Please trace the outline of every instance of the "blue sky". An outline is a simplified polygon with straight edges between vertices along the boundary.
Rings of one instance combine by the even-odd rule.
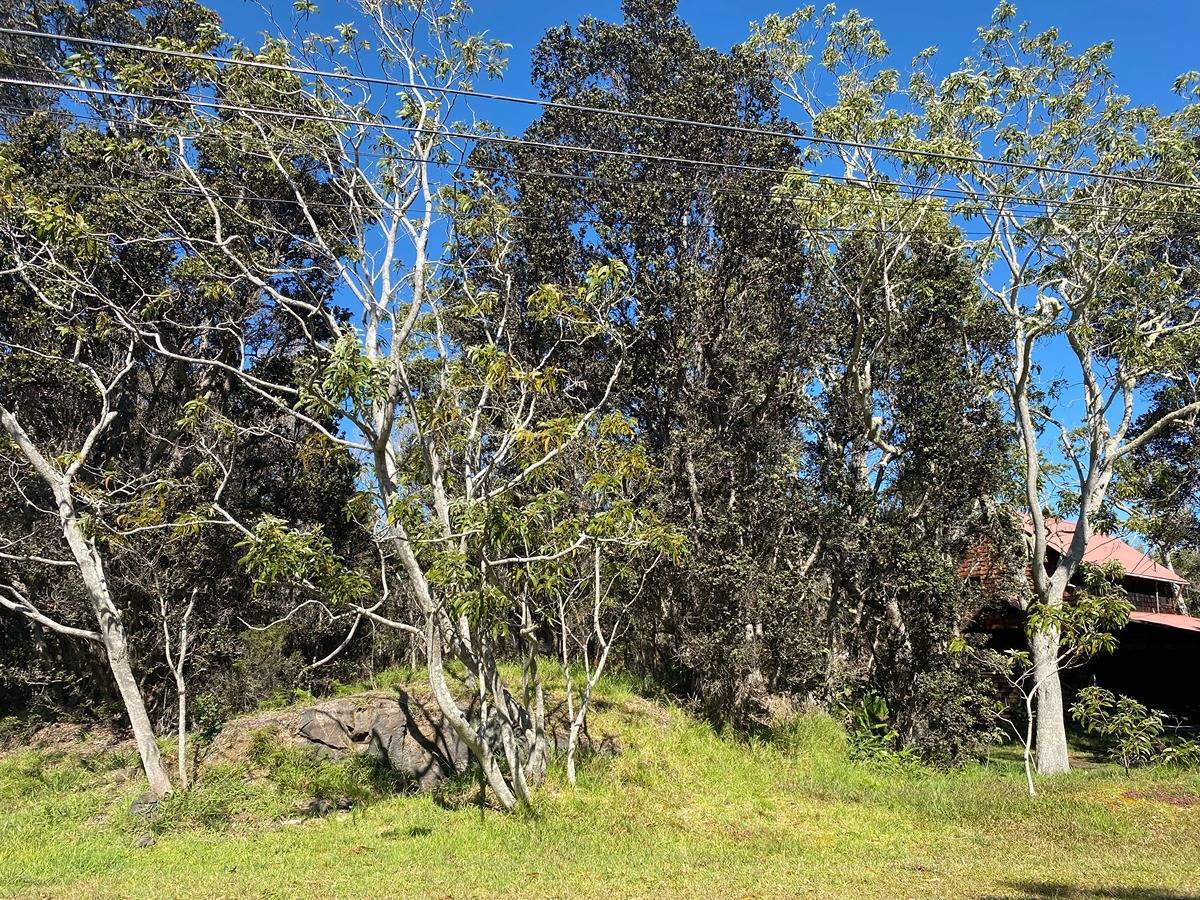
[[[1120,85],[1136,103],[1154,103],[1166,108],[1175,105],[1170,83],[1182,72],[1200,67],[1200,0],[1041,0],[1017,4],[1020,17],[1029,19],[1037,29],[1058,26],[1062,35],[1078,47],[1114,40],[1113,68]],[[855,8],[876,20],[900,64],[910,59],[921,49],[935,44],[945,70],[970,52],[977,27],[989,21],[995,0],[862,0],[838,5],[842,9]],[[525,0],[476,0],[472,21],[495,37],[513,45],[503,92],[530,95],[529,53],[546,29],[592,15],[613,21],[620,20],[620,0]],[[760,20],[771,12],[789,13],[803,2],[781,3],[770,0],[681,0],[678,11],[704,44],[725,49],[747,37],[749,21]],[[215,0],[212,4],[223,16],[227,31],[253,46],[266,25],[262,11],[251,0]],[[485,110],[489,119],[510,130],[519,130],[528,119],[529,112],[507,106]],[[315,0],[321,8],[320,27],[353,18],[350,3],[340,6],[332,0]],[[261,0],[284,23],[291,17],[291,0]]]

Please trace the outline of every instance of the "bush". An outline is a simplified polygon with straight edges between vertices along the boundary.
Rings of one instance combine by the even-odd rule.
[[[1121,762],[1127,774],[1133,765],[1151,763],[1162,753],[1163,717],[1135,700],[1093,685],[1080,691],[1070,710],[1073,719],[1089,733],[1102,739],[1109,757]]]
[[[1167,765],[1190,768],[1200,767],[1200,740],[1183,740],[1165,745],[1158,760]]]
[[[218,695],[212,692],[206,692],[197,696],[192,702],[191,707],[193,728],[197,738],[201,743],[206,744],[211,742],[221,730],[228,718],[226,705]]]
[[[919,754],[913,746],[901,746],[899,733],[890,725],[888,704],[878,694],[868,693],[862,697],[856,706],[847,707],[850,756],[853,759],[906,767],[919,762]]]

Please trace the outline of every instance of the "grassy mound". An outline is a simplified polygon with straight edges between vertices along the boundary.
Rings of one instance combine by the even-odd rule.
[[[1200,776],[1171,770],[1145,769],[1127,779],[1115,766],[1094,766],[1048,783],[1034,801],[1024,795],[1019,764],[1008,758],[950,773],[852,762],[839,724],[819,714],[800,717],[769,738],[748,742],[718,734],[670,705],[645,699],[626,685],[610,681],[600,695],[592,730],[616,736],[623,752],[587,759],[574,790],[555,768],[533,815],[509,816],[478,808],[476,785],[467,779],[434,796],[392,795],[390,785],[359,759],[327,764],[266,741],[255,750],[256,779],[235,768],[209,775],[191,792],[168,801],[149,820],[127,812],[143,785],[120,760],[26,752],[0,759],[0,894],[44,896],[493,896],[923,896],[1190,896],[1200,882],[1200,804]],[[352,811],[319,819],[296,814],[301,804],[316,796],[357,798]]]

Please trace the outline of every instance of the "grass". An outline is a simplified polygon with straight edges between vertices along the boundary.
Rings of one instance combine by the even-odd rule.
[[[1019,764],[1008,758],[950,773],[915,768],[889,769],[849,761],[844,734],[832,720],[805,716],[770,739],[748,743],[717,734],[678,709],[642,698],[622,683],[609,682],[601,695],[592,731],[617,735],[623,750],[617,757],[588,759],[576,790],[555,769],[532,815],[507,816],[472,805],[477,792],[470,782],[451,785],[439,796],[388,796],[389,786],[355,760],[333,765],[262,743],[252,764],[265,777],[249,780],[237,769],[211,771],[193,792],[170,801],[150,822],[127,811],[143,784],[106,765],[128,762],[21,753],[0,760],[0,896],[180,896],[643,896],[826,896],[1186,897],[1200,885],[1200,807],[1167,803],[1200,794],[1200,775],[1171,770],[1143,769],[1128,779],[1115,767],[1101,764],[1046,783],[1036,800],[1024,796]],[[360,803],[351,814],[296,821],[296,804],[320,794],[354,795]],[[147,830],[155,836],[152,847],[136,846]]]

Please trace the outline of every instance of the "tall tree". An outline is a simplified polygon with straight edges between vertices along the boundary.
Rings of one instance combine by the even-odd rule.
[[[787,139],[730,129],[785,129],[763,57],[741,48],[726,53],[702,47],[669,0],[626,0],[623,21],[611,24],[591,17],[547,32],[534,51],[533,79],[542,97],[614,113],[557,107],[546,109],[523,135],[529,141],[590,149],[579,153],[532,144],[477,151],[475,161],[503,168],[517,217],[515,274],[523,291],[544,280],[570,280],[599,260],[620,258],[630,271],[630,302],[618,311],[629,355],[613,397],[636,424],[662,480],[650,499],[667,519],[688,532],[690,551],[682,567],[662,566],[638,611],[642,641],[630,651],[646,666],[721,716],[756,717],[766,680],[779,661],[762,658],[789,644],[771,640],[801,592],[800,568],[809,551],[796,527],[806,508],[795,472],[795,429],[803,407],[813,323],[802,307],[810,270],[792,215],[771,200],[778,173],[797,161],[797,149]],[[688,118],[722,127],[703,127],[638,117]],[[597,392],[605,381],[589,372],[593,359],[578,364]],[[543,338],[530,334],[531,353]]]
[[[272,497],[283,512],[303,509],[308,477],[286,490],[270,482],[312,435],[308,427],[265,434],[258,421],[266,409],[234,379],[153,350],[121,317],[122,311],[153,306],[172,323],[156,336],[167,348],[194,341],[217,355],[230,352],[214,324],[237,312],[245,291],[206,279],[204,268],[172,250],[173,235],[194,223],[203,199],[184,191],[161,135],[181,120],[172,99],[211,86],[211,72],[199,66],[117,50],[103,53],[84,43],[73,56],[40,39],[23,46],[33,79],[53,83],[73,77],[109,93],[84,95],[83,112],[60,103],[11,120],[0,154],[6,177],[2,226],[5,287],[1,336],[7,351],[0,365],[0,393],[10,478],[4,514],[5,605],[43,628],[101,643],[132,726],[155,794],[170,790],[154,739],[152,699],[164,695],[155,677],[171,647],[170,681],[184,694],[179,645],[166,628],[188,608],[191,640],[207,633],[221,638],[191,658],[227,660],[236,619],[226,595],[237,585],[235,540],[202,527],[215,495],[234,510],[259,510]],[[113,5],[75,15],[66,31],[136,43],[163,41],[194,52],[210,51],[221,39],[215,15],[194,3],[156,5],[147,16]],[[222,463],[239,467],[238,478],[219,479],[184,414],[191,404],[200,404],[248,427],[246,440],[223,447]],[[212,181],[226,185],[233,176],[275,217],[294,207],[267,199],[277,185],[260,177],[263,170],[218,143],[201,155]],[[323,470],[322,500],[347,499],[355,492],[347,460],[309,454],[310,471]],[[294,322],[257,320],[258,338],[283,348],[270,365],[287,372]],[[295,245],[278,234],[252,240],[265,263],[283,266]],[[328,282],[310,271],[297,280],[325,303]],[[130,216],[130,198],[155,205],[155,218]],[[82,627],[80,602],[89,602],[100,630]],[[344,523],[340,509],[321,519]],[[60,577],[74,568],[81,584]],[[156,100],[122,97],[129,90]],[[180,732],[188,725],[180,702]]]
[[[5,520],[3,606],[55,632],[101,644],[133,731],[152,792],[159,797],[171,790],[132,661],[123,599],[114,593],[101,521],[164,484],[163,459],[130,454],[147,465],[127,465],[125,450],[151,422],[142,416],[156,385],[137,337],[115,325],[106,304],[161,291],[170,276],[171,256],[148,234],[132,236],[111,191],[117,184],[135,185],[137,178],[111,171],[115,160],[131,152],[127,133],[71,127],[71,116],[45,109],[8,125],[9,138],[0,148],[4,179],[1,259],[5,286],[0,337],[5,350],[0,367],[0,415],[12,493],[21,503]],[[142,21],[119,9],[105,10],[96,22],[79,15],[74,21],[150,41],[158,30],[186,35],[194,47],[209,49],[216,20],[200,6],[181,4],[164,8]],[[36,605],[29,582],[47,577],[48,572],[75,574],[90,606],[95,625],[70,624],[51,617]],[[46,58],[35,51],[21,57],[26,70],[50,82],[63,75],[53,56]],[[87,286],[70,277],[81,268],[91,273]],[[114,241],[98,235],[122,235]]]

